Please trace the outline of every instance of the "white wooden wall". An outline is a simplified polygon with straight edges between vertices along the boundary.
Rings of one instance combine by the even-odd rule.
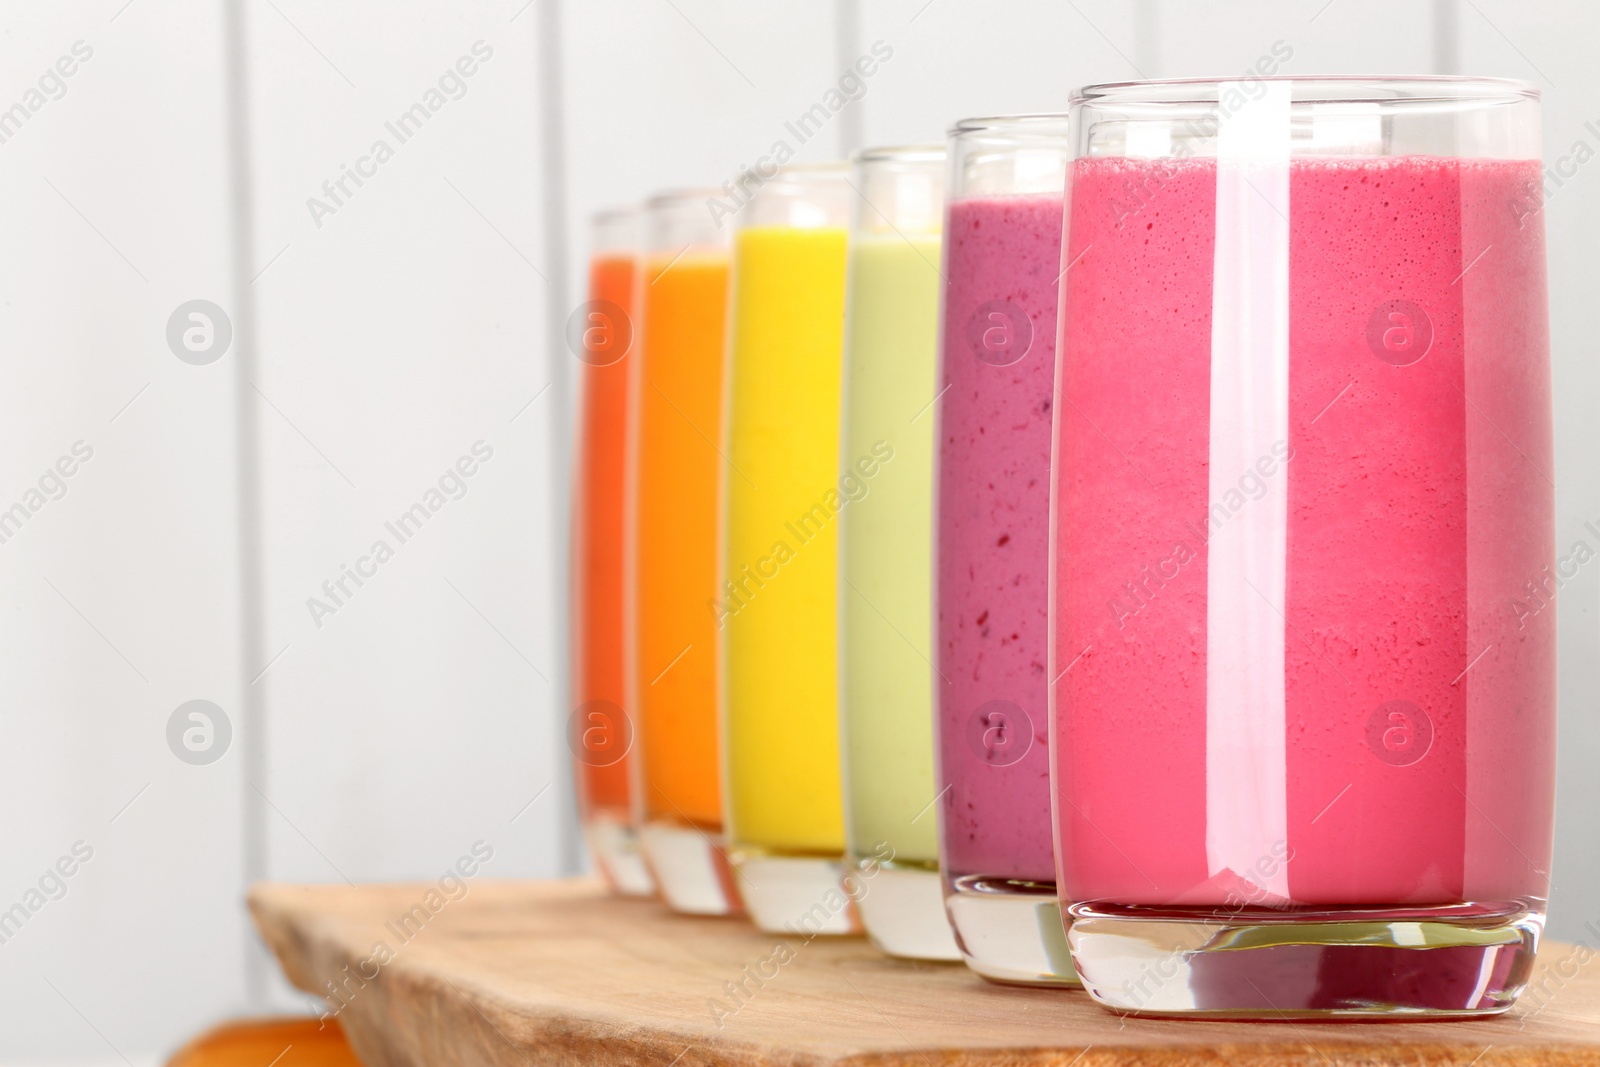
[[[231,304],[231,241],[221,8],[201,4],[180,18],[147,1],[119,13],[115,3],[11,5],[0,19],[0,97],[9,109],[80,39],[93,55],[0,148],[0,193],[7,205],[0,283],[0,494],[8,509],[79,439],[94,452],[69,480],[66,495],[41,507],[0,550],[0,910],[28,904],[41,879],[79,840],[90,857],[65,882],[65,896],[44,902],[0,948],[0,1058],[11,1060],[146,1054],[242,1000],[244,933],[238,910],[242,864],[240,763],[235,758],[200,767],[181,763],[166,746],[166,720],[181,702],[212,700],[236,720],[242,692],[236,522],[236,363],[230,356],[202,367],[181,362],[166,345],[166,319],[181,303],[198,298]]]
[[[540,218],[541,163],[536,115],[535,11],[501,3],[323,5],[278,0],[248,4],[256,212],[252,239],[265,272],[256,282],[260,321],[265,574],[266,703],[264,844],[271,878],[352,881],[436,876],[481,838],[495,848],[487,876],[553,875],[561,871],[564,751],[557,743],[557,602],[565,580],[553,569],[552,430],[561,402],[540,337],[546,301]],[[493,455],[404,543],[388,528],[480,442]],[[376,138],[395,150],[334,213],[314,220],[306,199],[367,155]],[[334,613],[313,619],[306,600],[359,561],[379,539],[395,551]],[[472,76],[448,78],[443,104],[404,144],[389,128],[464,58]]]
[[[0,18],[0,97],[8,105],[79,38],[95,50],[66,86],[0,148],[0,183],[11,207],[0,291],[0,497],[7,507],[80,438],[95,454],[0,552],[0,799],[0,911],[12,905],[79,839],[94,855],[0,952],[0,1061],[151,1060],[211,1021],[267,1006],[303,1010],[254,951],[241,897],[249,878],[331,881],[434,877],[481,839],[495,849],[484,876],[551,876],[572,865],[557,688],[562,683],[552,427],[565,415],[541,338],[545,312],[536,10],[504,3],[332,5],[266,0],[118,0],[80,5],[13,4]],[[207,367],[181,363],[165,342],[168,314],[193,297],[221,304],[237,328],[231,352]],[[230,750],[209,766],[183,764],[167,747],[167,717],[192,697],[215,701],[234,727]],[[404,544],[385,529],[480,440],[494,455]],[[318,627],[305,602],[382,538],[395,555]],[[404,145],[386,128],[482,40],[475,71]],[[382,138],[396,151],[319,226],[306,204]],[[248,100],[230,94],[228,11],[239,13]],[[258,553],[238,538],[241,489],[257,471]],[[232,180],[241,151],[249,153],[249,191]],[[237,226],[232,206],[244,191],[254,212]]]
[[[0,110],[17,101],[79,39],[94,53],[0,150],[0,186],[10,206],[0,290],[0,509],[11,506],[79,439],[95,452],[0,552],[0,912],[17,902],[81,839],[94,853],[0,950],[0,1062],[152,1062],[209,1021],[266,1007],[303,1009],[255,952],[240,901],[248,879],[355,880],[431,877],[482,838],[496,849],[489,876],[542,876],[576,865],[564,776],[563,433],[571,418],[571,356],[548,341],[581,295],[587,215],[663,187],[720,183],[754,160],[876,40],[894,49],[860,98],[799,152],[825,159],[862,144],[936,140],[962,115],[1064,109],[1070,88],[1090,81],[1239,72],[1281,39],[1295,49],[1287,73],[1460,71],[1526,77],[1545,88],[1547,160],[1599,143],[1600,81],[1586,44],[1600,38],[1600,11],[1578,0],[1241,0],[1200,6],[1176,0],[770,0],[494,0],[316,3],[306,0],[29,0],[0,12]],[[1600,431],[1588,309],[1599,281],[1600,171],[1583,165],[1548,205],[1557,396],[1558,539],[1565,546],[1600,516]],[[1596,573],[1591,565],[1561,593],[1562,763],[1553,934],[1575,939],[1600,912],[1600,862],[1588,816],[1600,807]],[[203,367],[180,362],[164,337],[172,310],[197,297],[222,305],[237,329],[229,354]],[[166,723],[177,705],[198,697],[223,707],[234,728],[230,750],[211,765],[187,765],[167,748]],[[384,529],[480,440],[494,456],[403,546]],[[494,52],[406,144],[384,130],[480,40]],[[318,626],[305,603],[383,537],[395,555]],[[318,225],[306,203],[380,138],[396,151]]]

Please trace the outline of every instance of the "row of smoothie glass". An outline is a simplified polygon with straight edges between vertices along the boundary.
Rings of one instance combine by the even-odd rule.
[[[705,208],[714,191],[696,190],[655,198],[639,216],[615,212],[596,219],[590,298],[584,312],[585,410],[577,513],[579,707],[572,734],[591,849],[619,889],[646,893],[653,881],[674,908],[713,915],[747,906],[756,922],[773,931],[804,925],[826,933],[860,932],[863,909],[874,937],[901,955],[959,959],[944,913],[939,878],[929,657],[931,492],[944,152],[935,146],[864,153],[854,165],[786,168],[753,191],[728,239]],[[878,892],[840,896],[841,873],[868,864]],[[629,220],[642,230],[642,253],[621,238]]]
[[[757,922],[779,930],[840,884],[841,857],[853,846],[876,863],[886,811],[910,791],[923,817],[897,851],[921,869],[922,921],[944,958],[955,958],[938,891],[929,684],[924,653],[888,648],[889,685],[862,672],[858,684],[890,695],[882,709],[859,700],[863,745],[905,747],[904,726],[921,734],[920,760],[857,761],[862,789],[847,833],[841,789],[838,582],[854,573],[922,635],[928,631],[927,522],[933,420],[908,434],[895,469],[895,443],[868,437],[853,469],[839,473],[847,261],[853,256],[852,339],[861,372],[890,381],[908,371],[924,410],[931,399],[944,155],[934,148],[887,152],[858,162],[858,184],[899,212],[898,222],[856,213],[857,240],[849,240],[855,195],[847,165],[788,169],[762,185],[729,235],[706,210],[715,190],[692,190],[654,198],[639,216],[613,212],[596,219],[590,299],[584,310],[585,410],[577,515],[580,704],[572,734],[591,850],[620,890],[647,893],[653,881],[679,911],[719,915],[750,905]],[[862,532],[856,564],[840,571],[840,509],[852,500]],[[888,402],[864,387],[847,433],[868,434]],[[857,908],[844,898],[821,925],[829,933],[860,931]],[[642,230],[643,251],[613,238],[630,219]],[[719,683],[728,760],[720,774]],[[589,563],[610,568],[610,581],[594,582]],[[738,847],[726,850],[724,810]],[[908,493],[912,527],[898,523]],[[875,575],[874,557],[892,570]]]
[[[701,192],[651,202],[642,254],[596,255],[592,294],[599,310],[588,378],[579,561],[580,710],[573,718],[593,847],[619,887],[658,887],[680,911],[747,911],[761,928],[810,936],[859,930],[895,956],[957,959],[1000,982],[1086,985],[1098,1001],[1124,1011],[1242,1014],[1474,1014],[1505,1010],[1525,982],[1543,923],[1551,847],[1554,715],[1553,486],[1537,91],[1519,83],[1466,79],[1268,79],[1099,86],[1075,94],[1072,115],[969,120],[954,127],[948,149],[876,149],[845,166],[793,167],[744,183],[730,253]]]

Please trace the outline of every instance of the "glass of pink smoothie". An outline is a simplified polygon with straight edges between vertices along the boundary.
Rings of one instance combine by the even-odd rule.
[[[1552,431],[1537,90],[1489,79],[1335,79],[1110,84],[1076,95],[1062,303],[1052,513],[1052,751],[1058,870],[1075,962],[1092,996],[1120,1012],[1254,1016],[1474,1016],[1507,1010],[1525,984],[1543,925],[1551,859],[1556,617],[1537,593],[1554,560]]]
[[[946,908],[965,961],[991,980],[1025,984],[1076,985],[1055,886],[1048,752],[1047,597],[1050,438],[1063,203],[1070,144],[1065,114],[966,120],[951,131],[938,392],[929,409],[938,418],[935,483],[936,672],[934,678],[942,871]]]

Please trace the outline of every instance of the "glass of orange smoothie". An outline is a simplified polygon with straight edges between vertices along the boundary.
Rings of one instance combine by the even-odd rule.
[[[601,213],[592,222],[588,299],[569,317],[568,342],[582,363],[572,539],[573,709],[568,720],[568,742],[574,756],[574,774],[585,837],[596,865],[618,893],[649,895],[654,887],[639,852],[635,834],[630,760],[634,730],[628,706],[624,641],[627,604],[624,576],[624,512],[630,418],[637,289],[639,211],[631,208]]]
[[[677,912],[724,915],[741,910],[723,850],[717,699],[718,648],[716,618],[707,605],[717,594],[717,536],[719,480],[725,465],[720,451],[726,299],[730,259],[728,233],[719,229],[705,205],[719,190],[685,190],[658,195],[646,204],[639,303],[642,318],[637,371],[634,506],[632,517],[635,656],[629,673],[637,712],[642,851],[663,898]]]

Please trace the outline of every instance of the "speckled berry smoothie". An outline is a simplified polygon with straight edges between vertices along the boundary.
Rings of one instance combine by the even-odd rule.
[[[1294,158],[1269,171],[1224,176],[1240,195],[1219,188],[1218,160],[1079,159],[1071,179],[1068,260],[1081,256],[1064,281],[1060,420],[1057,424],[1054,670],[1064,672],[1054,694],[1062,892],[1072,899],[1155,905],[1367,907],[1490,904],[1542,896],[1549,871],[1554,732],[1554,612],[1527,606],[1554,558],[1551,419],[1543,229],[1520,208],[1541,182],[1538,162],[1402,156]],[[1032,591],[1002,605],[1032,615]],[[1275,216],[1253,207],[1255,195],[1273,201]],[[981,606],[956,593],[962,612]],[[960,431],[984,437],[977,419]]]
[[[938,454],[936,523],[938,752],[941,785],[949,789],[941,809],[942,848],[948,877],[1054,884],[1047,732],[1047,645],[1048,489],[1057,295],[1063,208],[1061,195],[1015,195],[961,199],[949,207]]]

